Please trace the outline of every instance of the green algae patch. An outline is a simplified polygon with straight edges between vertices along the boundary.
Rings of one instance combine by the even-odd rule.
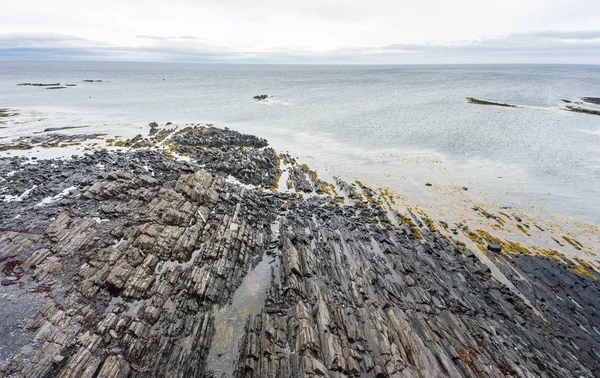
[[[580,275],[584,275],[589,277],[595,280],[597,280],[596,274],[594,272],[596,271],[593,265],[579,258],[574,258],[577,262],[569,269],[574,273]]]
[[[522,225],[521,224],[517,224],[517,228],[522,232],[528,236],[531,236],[527,229]]]
[[[582,250],[583,246],[582,244],[577,241],[566,236],[562,236],[563,241],[564,240],[572,246],[577,250]]]
[[[490,254],[486,247],[487,244],[498,244],[502,246],[502,253],[506,255],[514,254],[538,256],[550,259],[557,263],[567,267],[572,272],[579,275],[584,275],[596,280],[596,268],[593,263],[574,257],[575,263],[562,253],[553,249],[543,248],[537,246],[525,247],[521,243],[508,240],[504,240],[493,236],[484,230],[478,229],[472,232],[466,227],[460,229],[468,238],[475,243],[478,249],[489,256]]]

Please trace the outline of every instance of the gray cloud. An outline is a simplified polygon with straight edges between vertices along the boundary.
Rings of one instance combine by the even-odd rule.
[[[565,32],[551,31],[544,31],[546,32],[533,33],[529,35],[544,38],[550,38],[562,40],[578,40],[582,41],[587,40],[600,40],[600,31],[569,31]]]
[[[447,44],[396,44],[379,47],[347,47],[324,52],[275,48],[264,51],[232,49],[203,43],[196,37],[191,36],[169,37],[142,35],[136,37],[149,42],[136,47],[116,46],[58,34],[12,34],[0,35],[0,59],[60,59],[174,61],[262,63],[393,64],[450,63],[567,63],[600,64],[600,31],[542,31],[538,32],[482,39],[477,41],[463,41]]]
[[[165,37],[148,35],[136,35],[137,38],[155,40],[166,40],[170,39],[169,37]]]
[[[136,35],[137,38],[144,39],[156,40],[160,41],[167,40],[198,40],[199,38],[194,36],[184,35],[186,36],[172,37],[155,36],[151,35]]]
[[[10,33],[6,34],[0,34],[0,49],[9,48],[37,48],[41,49],[48,48],[57,48],[70,47],[77,48],[84,47],[101,46],[105,45],[104,43],[94,42],[81,38],[72,36],[53,33]]]

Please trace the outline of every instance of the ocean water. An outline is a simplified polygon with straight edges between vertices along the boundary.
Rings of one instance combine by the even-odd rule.
[[[0,108],[12,108],[21,113],[20,121],[0,130],[0,137],[8,139],[51,126],[87,125],[125,136],[146,132],[148,122],[211,123],[266,137],[276,149],[294,154],[318,169],[392,188],[398,192],[426,198],[423,184],[466,186],[470,192],[507,206],[518,206],[576,216],[600,223],[600,116],[567,112],[561,99],[576,100],[587,96],[600,97],[600,66],[500,65],[496,66],[462,65],[440,66],[329,66],[231,65],[87,62],[0,62]],[[467,96],[519,105],[518,109],[468,104]],[[23,82],[72,83],[78,86],[57,90],[15,85]],[[257,102],[252,97],[258,94],[272,95],[267,102]],[[100,83],[83,83],[85,79],[104,80]]]

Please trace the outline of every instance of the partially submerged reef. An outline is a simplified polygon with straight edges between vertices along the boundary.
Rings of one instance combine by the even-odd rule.
[[[580,107],[567,105],[566,108],[568,111],[581,113],[595,115],[600,115],[600,110],[589,109]]]
[[[400,210],[389,191],[335,178],[329,183],[288,154],[277,154],[264,139],[206,125],[174,126],[151,123],[148,135],[124,139],[97,134],[43,134],[15,140],[0,147],[4,151],[38,148],[61,148],[79,142],[87,152],[67,159],[30,159],[20,156],[0,157],[0,245],[1,323],[0,374],[7,376],[48,377],[441,377],[514,377],[600,376],[600,288],[593,250],[571,236],[563,235],[553,248],[528,247],[488,231],[432,219],[419,209]],[[474,206],[473,213],[498,225],[493,230],[503,234],[514,221],[522,237],[545,230],[539,226],[506,213],[496,214]],[[590,258],[573,258],[565,252],[574,249]]]
[[[52,90],[57,89],[65,89],[71,87],[76,87],[78,84],[70,83],[59,83],[61,82],[53,83],[41,83],[25,82],[23,83],[18,83],[17,86],[39,87]],[[106,81],[100,80],[85,79],[81,82],[88,83],[101,83]]]
[[[579,101],[574,101],[566,99],[561,99],[561,101],[567,104],[562,110],[565,110],[573,112],[594,115],[600,115],[600,110],[593,109],[581,107],[585,103],[596,105],[600,105],[600,98],[592,97],[584,97]],[[472,104],[496,106],[512,108],[518,108],[522,107],[512,104],[504,103],[482,100],[471,97],[467,97],[467,101]]]
[[[74,84],[51,83],[19,83],[18,86],[24,86],[43,87],[50,90],[57,89],[64,89],[68,87],[74,87],[78,85]]]
[[[584,97],[581,99],[585,102],[592,103],[590,104],[600,105],[600,97]]]
[[[517,108],[517,106],[515,105],[504,103],[495,102],[477,99],[472,97],[467,97],[467,100],[469,103],[481,105],[487,105],[504,107]]]
[[[0,108],[0,125],[6,124],[6,119],[11,118],[9,117],[14,117],[19,115],[19,113],[15,112],[10,109],[4,108]],[[0,126],[0,128],[5,128],[4,126]]]

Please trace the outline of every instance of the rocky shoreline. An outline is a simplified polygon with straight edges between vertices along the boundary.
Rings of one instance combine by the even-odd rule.
[[[482,250],[472,250],[423,214],[397,212],[390,196],[357,182],[325,182],[317,173],[287,154],[277,154],[264,139],[227,129],[196,125],[184,127],[151,123],[148,134],[124,140],[93,134],[60,134],[55,132],[23,138],[0,146],[5,151],[85,145],[88,153],[67,159],[30,159],[18,156],[0,158],[0,280],[2,332],[0,351],[0,375],[35,377],[306,377],[454,377],[503,376],[594,377],[600,375],[600,288],[596,263],[566,258],[561,249],[531,250],[459,224],[453,231],[465,235]],[[584,248],[577,240],[565,239],[569,247]],[[492,271],[481,257],[493,261],[497,271]],[[478,208],[482,216],[496,217]]]

